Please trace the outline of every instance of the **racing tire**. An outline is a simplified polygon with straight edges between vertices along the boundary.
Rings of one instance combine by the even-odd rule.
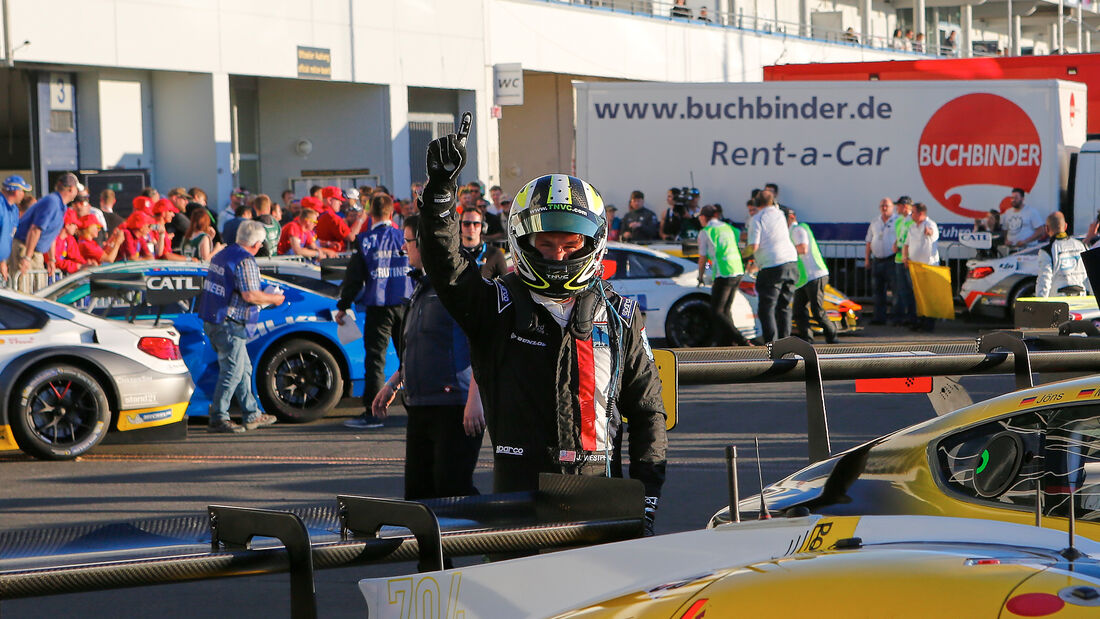
[[[1005,318],[1009,321],[1014,321],[1014,306],[1017,299],[1024,297],[1031,297],[1035,295],[1037,281],[1033,278],[1022,281],[1016,286],[1009,295],[1009,300],[1005,307]]]
[[[691,347],[704,347],[712,345],[711,334],[712,315],[709,299],[699,296],[685,298],[676,302],[667,314],[665,322],[665,336],[669,345],[676,348]]]
[[[110,428],[111,412],[105,392],[97,380],[85,371],[71,365],[60,365],[36,370],[19,381],[13,395],[9,419],[13,436],[21,449],[33,457],[46,460],[71,460],[89,451],[103,439]]]
[[[344,391],[343,379],[337,359],[324,347],[316,343],[302,339],[293,339],[276,344],[261,365],[257,381],[260,400],[266,412],[276,415],[282,421],[292,423],[303,423],[322,418],[339,403]]]

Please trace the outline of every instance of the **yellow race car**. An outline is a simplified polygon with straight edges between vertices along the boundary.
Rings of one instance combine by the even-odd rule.
[[[812,516],[730,524],[711,529],[641,539],[469,567],[363,580],[359,584],[371,618],[460,617],[467,619],[507,617],[613,618],[617,619],[798,616],[817,617],[1100,617],[1100,544],[1086,539],[1070,550],[1065,533],[1021,525],[952,518],[900,516],[842,517]]]
[[[1072,499],[1079,534],[1100,541],[1100,487],[1095,474],[1100,471],[1100,376],[1092,376],[1017,391],[981,402],[896,432],[823,460],[763,489],[767,511],[775,515],[807,512],[830,515],[898,514],[948,516],[1028,523],[1041,519],[1044,527],[1066,528]],[[740,512],[750,518],[761,511],[758,496],[740,501]],[[728,506],[712,516],[711,527],[731,521]]]

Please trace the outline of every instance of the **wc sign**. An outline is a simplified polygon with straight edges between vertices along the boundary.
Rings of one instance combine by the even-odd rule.
[[[523,105],[523,71],[520,63],[494,64],[494,104],[499,106],[510,105]]]

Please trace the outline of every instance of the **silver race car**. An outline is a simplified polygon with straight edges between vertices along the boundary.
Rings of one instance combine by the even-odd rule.
[[[179,351],[179,333],[170,326],[152,326],[105,319],[41,298],[0,289],[0,399],[0,450],[19,449],[37,458],[57,460],[74,459],[97,445],[110,433],[124,440],[183,436],[186,431],[185,411],[193,390],[193,382]]]

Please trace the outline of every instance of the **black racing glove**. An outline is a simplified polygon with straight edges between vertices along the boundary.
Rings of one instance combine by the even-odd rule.
[[[655,536],[655,518],[659,497],[647,496],[645,498],[644,521],[644,537]]]
[[[428,146],[426,158],[428,181],[423,192],[423,203],[432,213],[447,215],[446,211],[454,201],[457,191],[457,179],[467,160],[465,138],[454,134],[450,134],[432,141]]]

